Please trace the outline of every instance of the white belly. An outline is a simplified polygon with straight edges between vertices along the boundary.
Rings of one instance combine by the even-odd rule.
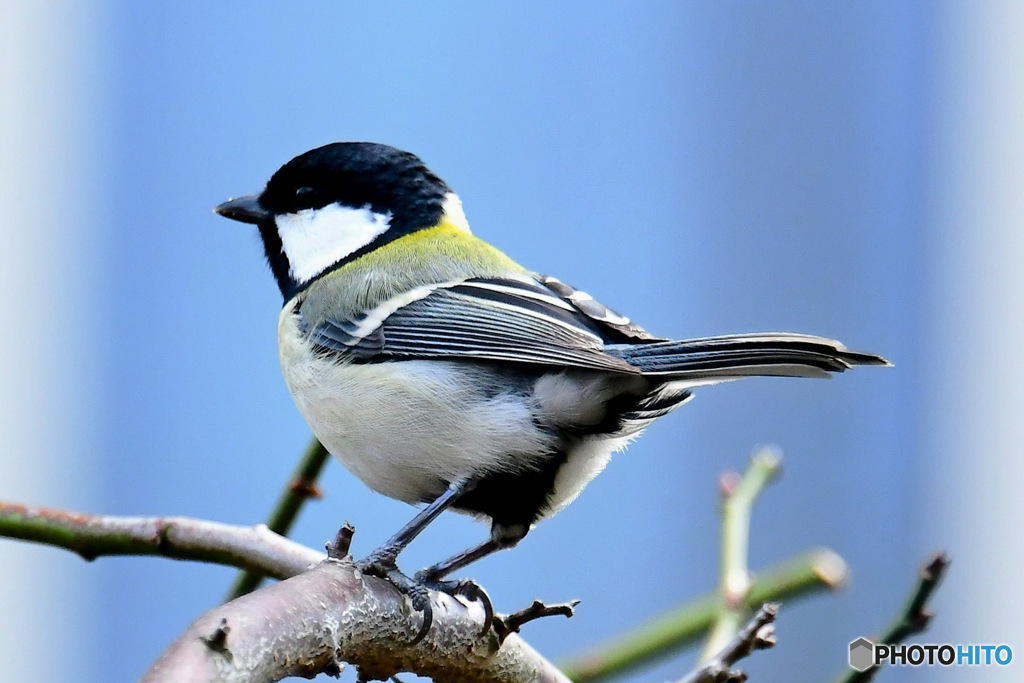
[[[406,361],[384,364],[344,364],[314,356],[311,345],[300,334],[290,305],[283,309],[279,323],[279,352],[284,378],[299,410],[323,445],[370,488],[390,497],[412,503],[436,498],[452,480],[528,467],[533,460],[551,452],[552,440],[536,427],[524,398],[509,392],[490,397],[480,393],[475,384],[464,379],[465,365],[438,361]]]
[[[603,436],[591,436],[582,440],[567,452],[567,460],[557,472],[547,506],[541,510],[541,518],[552,516],[564,508],[576,499],[590,481],[603,471],[614,452],[622,451],[637,435],[632,435],[628,437],[610,438]]]

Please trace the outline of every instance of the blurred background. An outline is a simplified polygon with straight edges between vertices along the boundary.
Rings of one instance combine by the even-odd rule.
[[[755,507],[749,560],[754,570],[821,544],[834,548],[851,564],[852,580],[844,591],[786,605],[779,621],[779,647],[747,660],[752,680],[826,680],[844,669],[850,640],[878,632],[897,611],[929,551],[947,549],[955,562],[933,605],[939,617],[920,642],[1007,643],[1024,655],[1021,522],[1024,293],[1024,191],[1024,7],[1014,2],[733,2],[388,4],[385,9],[332,1],[259,7],[250,3],[8,2],[0,19],[0,234],[4,256],[0,274],[0,500],[119,515],[188,515],[247,525],[263,520],[310,436],[279,376],[275,338],[279,298],[254,231],[213,215],[214,204],[259,189],[277,167],[301,151],[338,139],[383,141],[419,154],[461,194],[474,231],[528,266],[577,285],[660,335],[677,337],[764,330],[815,332],[891,358],[895,369],[861,369],[828,382],[761,380],[705,389],[684,409],[655,425],[566,511],[539,526],[516,550],[485,560],[466,573],[488,588],[498,610],[514,611],[534,599],[582,599],[576,618],[531,624],[525,637],[551,658],[575,652],[715,586],[718,554],[717,475],[744,466],[753,447],[769,442],[783,448],[785,473]],[[189,621],[224,597],[234,570],[151,558],[103,558],[89,564],[64,551],[0,539],[0,667],[5,681],[135,680]],[[413,509],[374,494],[332,461],[322,481],[327,497],[306,510],[294,536],[319,548],[344,519],[356,525],[355,554],[368,552],[410,517]],[[423,566],[485,537],[486,526],[448,514],[402,556],[406,569]],[[1017,662],[1008,668],[887,671],[884,681],[1013,681]],[[654,683],[678,677],[694,663],[691,651],[633,677]]]

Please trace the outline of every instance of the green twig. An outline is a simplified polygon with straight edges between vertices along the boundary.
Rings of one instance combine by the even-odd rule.
[[[315,484],[330,454],[317,439],[313,438],[297,466],[291,478],[279,498],[266,524],[269,529],[282,536],[287,536],[291,529],[303,504],[310,498],[319,498],[321,494]],[[236,577],[225,599],[229,601],[256,589],[265,577],[261,574],[243,570]]]
[[[748,610],[744,603],[750,588],[750,575],[748,567],[749,528],[753,503],[766,485],[778,476],[781,471],[781,454],[775,449],[766,447],[759,450],[753,455],[743,476],[737,479],[735,474],[722,477],[722,497],[721,576],[719,612],[699,661],[708,661],[719,653],[729,642],[733,640],[748,617]]]
[[[933,614],[926,608],[928,601],[942,580],[950,563],[949,557],[943,553],[936,553],[921,568],[918,581],[904,607],[876,643],[886,645],[892,645],[904,642],[909,637],[925,631]],[[837,677],[837,683],[865,683],[873,679],[881,667],[873,666],[862,672],[851,669]]]
[[[560,663],[559,668],[576,683],[603,680],[672,653],[704,636],[715,621],[720,610],[720,593],[713,592],[657,616],[647,622],[585,652]],[[845,582],[848,571],[845,561],[832,550],[823,548],[813,550],[757,573],[743,602],[745,608],[752,610],[769,601],[780,601],[808,595],[823,588],[836,589]]]

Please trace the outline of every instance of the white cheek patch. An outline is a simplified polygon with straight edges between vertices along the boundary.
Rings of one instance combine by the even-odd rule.
[[[391,215],[372,212],[368,206],[358,209],[338,204],[333,204],[317,209],[306,209],[293,214],[278,215],[275,219],[283,250],[290,264],[290,276],[300,284],[305,284],[334,264],[368,244],[388,229]]]

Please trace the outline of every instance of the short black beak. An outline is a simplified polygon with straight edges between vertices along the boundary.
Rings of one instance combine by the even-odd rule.
[[[215,207],[214,211],[220,215],[244,223],[257,224],[270,217],[270,213],[261,207],[258,201],[258,194],[231,199]]]

